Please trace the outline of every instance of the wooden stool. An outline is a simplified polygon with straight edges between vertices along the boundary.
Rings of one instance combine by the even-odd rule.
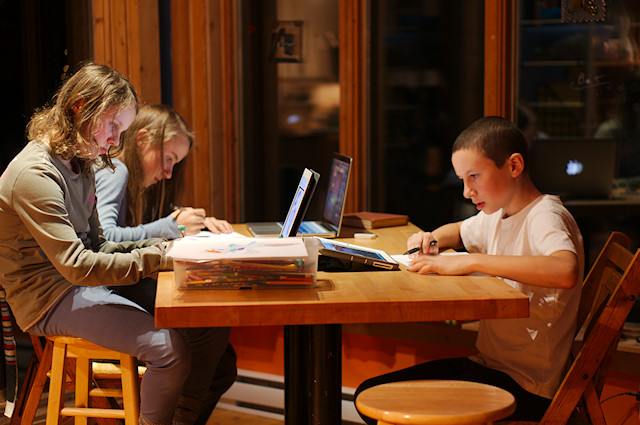
[[[46,338],[53,342],[53,347],[47,418],[46,425],[58,424],[61,416],[74,416],[76,425],[82,424],[87,425],[87,417],[124,419],[126,425],[138,425],[139,407],[138,368],[136,358],[132,356],[107,349],[77,337],[55,336]],[[119,360],[121,372],[121,389],[107,388],[92,388],[94,379],[91,363],[93,359]],[[67,358],[74,358],[76,362],[75,407],[63,407],[65,387]],[[116,409],[94,408],[89,407],[89,397],[122,397],[124,409]]]
[[[399,424],[417,424],[421,425],[436,424],[442,425],[457,424],[489,424],[508,416],[515,411],[516,405],[514,397],[505,390],[489,385],[465,381],[433,380],[418,380],[384,384],[366,389],[357,396],[356,405],[359,411],[365,415],[378,420],[378,425]]]

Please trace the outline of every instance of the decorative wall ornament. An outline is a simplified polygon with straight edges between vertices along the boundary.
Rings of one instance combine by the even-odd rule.
[[[606,4],[605,0],[562,0],[562,21],[569,23],[581,23],[602,22],[606,20],[607,16]]]

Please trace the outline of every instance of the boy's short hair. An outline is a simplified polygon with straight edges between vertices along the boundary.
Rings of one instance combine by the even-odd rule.
[[[526,140],[522,132],[513,122],[498,116],[489,116],[478,119],[474,122],[459,135],[453,144],[452,153],[464,149],[470,149],[478,151],[495,163],[497,167],[501,167],[512,154],[517,153],[522,154],[525,164],[525,170],[528,162],[528,149]]]

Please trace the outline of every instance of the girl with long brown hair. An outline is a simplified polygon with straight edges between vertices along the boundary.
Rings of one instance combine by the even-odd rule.
[[[113,159],[114,169],[106,167],[96,171],[97,207],[105,236],[112,241],[138,240],[151,237],[176,238],[180,236],[178,225],[185,225],[185,234],[192,235],[205,228],[215,233],[228,233],[233,230],[228,222],[207,216],[203,208],[178,207],[184,182],[185,159],[193,144],[194,136],[182,117],[171,107],[164,105],[146,105],[142,107],[129,129],[123,136],[121,152]]]

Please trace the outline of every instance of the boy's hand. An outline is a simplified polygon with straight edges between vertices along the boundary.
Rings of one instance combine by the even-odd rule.
[[[413,260],[412,264],[408,269],[409,271],[416,272],[420,274],[436,273],[442,275],[465,275],[473,272],[471,265],[471,258],[472,254],[468,255],[423,255]]]
[[[218,233],[231,233],[233,230],[232,226],[226,220],[222,220],[211,217],[207,217],[203,220],[206,226],[212,233],[220,234]]]
[[[410,250],[413,248],[420,248],[419,251],[409,255],[409,258],[416,260],[420,255],[435,255],[439,253],[439,251],[436,238],[434,237],[433,233],[429,232],[424,232],[420,231],[420,232],[414,234],[408,238],[407,243],[407,249]]]

